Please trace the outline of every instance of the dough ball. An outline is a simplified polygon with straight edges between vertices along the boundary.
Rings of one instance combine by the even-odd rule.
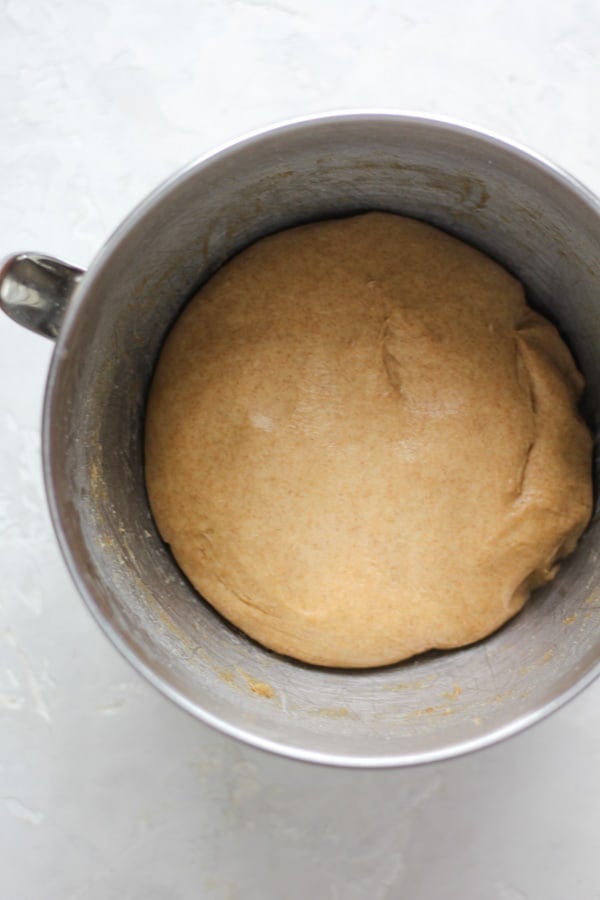
[[[375,212],[293,228],[260,240],[227,263],[187,305],[164,344],[150,393],[146,425],[146,478],[151,507],[162,536],[192,584],[226,618],[264,646],[310,663],[341,667],[367,667],[393,663],[432,648],[455,648],[491,634],[523,606],[531,590],[554,577],[560,559],[572,551],[591,514],[591,437],[576,409],[584,382],[555,327],[526,305],[521,284],[487,256],[432,226],[405,217]]]

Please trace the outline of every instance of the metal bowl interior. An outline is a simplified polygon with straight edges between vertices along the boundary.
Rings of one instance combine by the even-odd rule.
[[[517,731],[552,711],[598,674],[600,666],[600,575],[597,559],[600,539],[597,514],[576,551],[550,586],[536,593],[521,614],[484,642],[450,653],[434,653],[385,669],[352,672],[309,667],[264,650],[222,620],[188,585],[156,533],[144,489],[142,429],[146,394],[159,349],[169,327],[193,290],[235,252],[263,235],[298,223],[370,209],[395,211],[427,220],[465,239],[503,263],[525,283],[531,301],[559,325],[588,381],[586,414],[594,430],[598,430],[600,387],[600,209],[592,197],[572,179],[540,160],[496,138],[449,122],[385,114],[354,114],[293,123],[232,145],[180,173],[137,208],[102,250],[74,296],[60,335],[48,382],[44,422],[45,475],[53,519],[68,565],[91,611],[117,647],[157,687],[197,717],[254,745],[302,759],[340,765],[373,766],[403,765],[445,758],[483,746]]]

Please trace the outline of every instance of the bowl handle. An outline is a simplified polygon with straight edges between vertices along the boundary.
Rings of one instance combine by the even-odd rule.
[[[35,253],[19,253],[5,259],[0,265],[0,308],[19,324],[39,334],[55,340],[70,298],[85,270],[76,267],[54,258]]]

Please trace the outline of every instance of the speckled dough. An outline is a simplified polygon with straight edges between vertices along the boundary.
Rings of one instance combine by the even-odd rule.
[[[364,667],[392,663],[429,649],[458,647],[488,635],[523,607],[531,589],[553,578],[560,558],[572,551],[591,514],[591,438],[576,409],[583,381],[555,328],[525,304],[522,286],[501,267],[471,247],[424,223],[381,212],[290,229],[256,243],[222,268],[187,306],[164,345],[150,394],[146,426],[146,478],[152,510],[161,533],[190,580],[216,609],[263,645],[305,661],[328,666]]]

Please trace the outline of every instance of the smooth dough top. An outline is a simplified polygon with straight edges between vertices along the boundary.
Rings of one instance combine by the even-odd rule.
[[[150,392],[146,424],[146,479],[152,510],[160,532],[193,585],[221,614],[260,643],[281,653],[323,666],[366,667],[392,663],[429,649],[458,647],[489,635],[522,607],[531,589],[553,578],[560,558],[572,551],[591,514],[591,437],[576,408],[584,382],[555,327],[526,305],[521,284],[488,257],[432,226],[405,217],[375,212],[293,228],[258,241],[226,264],[185,308],[164,345]]]

